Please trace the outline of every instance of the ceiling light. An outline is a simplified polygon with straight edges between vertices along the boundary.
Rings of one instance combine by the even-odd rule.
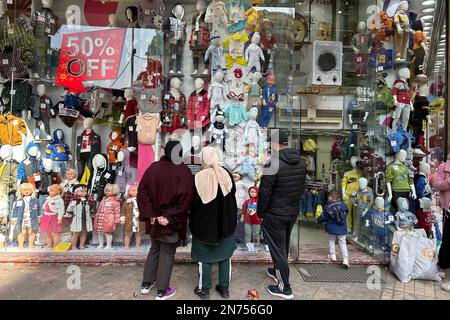
[[[435,5],[436,1],[434,0],[425,0],[427,1],[422,1],[421,4],[423,6],[430,6]]]
[[[425,15],[421,17],[421,19],[426,20],[431,20],[435,17],[432,15]]]
[[[433,8],[425,8],[421,10],[422,12],[426,13],[430,13],[435,11],[435,9]]]

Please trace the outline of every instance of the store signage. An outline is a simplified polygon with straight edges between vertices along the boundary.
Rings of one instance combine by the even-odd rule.
[[[112,30],[105,30],[67,34],[63,35],[62,39],[60,59],[58,69],[56,85],[62,86],[77,90],[84,91],[83,81],[107,80],[117,78],[120,64],[126,29],[116,29]]]

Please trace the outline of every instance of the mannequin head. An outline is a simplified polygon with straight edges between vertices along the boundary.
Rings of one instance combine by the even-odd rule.
[[[364,93],[364,91],[363,87],[359,86],[356,88],[356,91],[357,97],[362,97]]]
[[[366,22],[362,21],[361,20],[358,24],[357,29],[358,33],[361,34],[365,34],[367,30],[367,26]]]
[[[424,83],[426,84],[423,84],[419,87],[418,92],[419,96],[425,97],[427,96],[429,92],[429,88],[428,84]]]
[[[359,159],[360,158],[356,156],[352,156],[350,159],[350,162],[353,169],[357,169],[357,163]]]
[[[77,174],[76,170],[72,169],[68,169],[65,174],[65,178],[70,181],[76,179],[77,175]]]
[[[7,12],[7,5],[5,1],[3,0],[1,0],[0,3],[0,16],[2,16],[6,14]]]
[[[120,192],[119,186],[116,184],[110,184],[108,183],[105,187],[104,193],[105,191],[105,196],[109,197],[110,196],[117,196]]]
[[[378,198],[375,198],[374,202],[375,204],[375,208],[380,209],[378,210],[384,209],[385,203],[385,201],[383,197],[377,197]]]
[[[53,4],[53,0],[41,0],[42,4],[43,7],[46,8],[51,9]]]
[[[258,116],[258,109],[257,107],[253,107],[247,112],[249,120],[253,120],[256,121],[256,120]]]
[[[129,6],[128,8],[127,6],[125,13],[126,13],[126,17],[129,22],[133,22],[137,20],[138,12],[138,11],[137,7],[133,6]]]
[[[365,190],[367,188],[368,184],[368,180],[365,178],[360,178],[358,181],[358,185],[360,190]]]
[[[119,26],[118,25],[118,20],[119,22],[117,14],[110,14],[108,18],[110,26],[115,27]]]
[[[52,171],[53,161],[50,159],[46,158],[42,160],[43,165],[44,169],[48,172]]]
[[[407,152],[406,151],[402,149],[403,150],[401,150],[397,153],[395,155],[395,159],[402,163],[405,162],[407,156]]]
[[[79,7],[75,5],[71,5],[67,7],[66,12],[65,11],[66,24],[70,26],[79,26],[81,23],[81,11]]]
[[[274,86],[276,82],[276,77],[272,74],[270,74],[266,76],[266,84],[270,86]]]
[[[119,134],[118,130],[115,130],[111,132],[110,137],[112,141],[114,141],[118,139],[119,138]]]
[[[93,128],[94,124],[94,119],[92,118],[85,118],[83,122],[83,125],[84,129],[89,130],[91,130]]]
[[[46,94],[46,86],[43,84],[39,84],[37,87],[37,92],[39,96],[42,96]]]
[[[225,116],[224,117],[224,112],[221,110],[220,109],[218,105],[217,104],[218,108],[218,111],[216,112],[215,121],[219,123],[223,123]]]
[[[421,174],[422,173],[426,175],[429,175],[431,171],[431,167],[428,163],[424,162],[421,162],[419,166],[419,170]]]
[[[183,18],[184,14],[184,9],[182,5],[180,4],[176,4],[178,5],[175,5],[172,11],[173,15],[177,18],[181,20]]]
[[[215,31],[212,31],[210,34],[210,39],[211,43],[212,43],[216,46],[220,46],[221,41],[219,33]]]
[[[138,184],[136,182],[132,182],[129,187],[128,190],[128,196],[133,198],[137,197],[138,191]]]
[[[407,199],[401,197],[397,199],[397,205],[399,209],[399,211],[408,211],[409,209],[409,204]]]
[[[96,154],[93,159],[92,161],[95,168],[99,168],[102,169],[106,167],[107,163],[107,161],[105,157],[101,154]]]
[[[0,149],[0,158],[5,161],[6,160],[11,160],[12,158],[13,153],[12,152],[12,147],[9,145],[2,145]]]
[[[205,4],[204,0],[197,0],[196,3],[196,10],[199,12],[204,12],[206,8],[206,4]]]
[[[83,198],[87,196],[87,190],[88,192],[86,185],[80,184],[73,186],[73,191],[78,197],[82,197]]]
[[[201,145],[201,138],[198,136],[194,135],[191,140],[192,146],[193,149],[196,150],[200,149]]]
[[[398,72],[398,76],[400,79],[404,79],[405,80],[410,79],[411,73],[409,68],[406,68],[405,67],[401,68]]]
[[[196,91],[199,91],[203,89],[204,87],[204,80],[201,78],[196,78],[194,82],[194,87]]]
[[[221,83],[223,82],[224,78],[224,74],[220,71],[216,72],[216,73],[213,78],[214,78],[214,82]]]
[[[409,9],[409,2],[407,1],[401,1],[399,5],[398,10],[401,11],[407,12]]]
[[[51,197],[55,197],[59,195],[61,195],[61,190],[62,192],[60,185],[56,184],[54,184],[48,187],[49,196]]]
[[[128,100],[129,100],[133,99],[134,95],[134,90],[132,89],[126,89],[124,93],[125,98]]]
[[[258,45],[259,45],[259,44],[261,40],[260,34],[259,32],[255,32],[253,35],[252,39],[252,43]]]
[[[253,73],[252,77],[252,81],[253,83],[257,83],[261,80],[262,76],[263,75],[259,72],[254,72],[256,73]]]
[[[33,185],[30,183],[24,183],[19,186],[19,190],[20,194],[24,197],[31,196],[35,189]]]
[[[27,152],[29,156],[34,157],[38,157],[39,154],[39,150],[37,146],[31,146],[28,150]]]
[[[432,207],[432,203],[430,199],[425,197],[419,199],[420,207],[421,208],[425,211],[431,211]]]
[[[62,130],[60,129],[56,131],[56,137],[61,141],[63,139],[64,135]]]
[[[182,83],[180,79],[176,77],[175,77],[171,79],[170,84],[171,89],[174,89],[179,90],[181,87]]]
[[[119,162],[123,162],[125,158],[125,155],[123,151],[119,151],[117,154],[117,161]]]

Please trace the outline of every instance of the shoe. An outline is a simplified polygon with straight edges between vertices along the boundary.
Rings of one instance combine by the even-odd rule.
[[[215,289],[216,289],[216,290],[220,295],[223,299],[228,299],[229,297],[229,292],[228,288],[221,287],[220,285],[217,285]]]
[[[283,291],[282,291],[275,285],[270,285],[267,287],[267,291],[272,295],[286,299],[288,299],[289,300],[294,298],[294,297],[290,288]]]
[[[265,245],[265,251],[268,252],[269,252],[269,246],[267,245]]]
[[[348,268],[350,267],[348,258],[344,258],[343,261],[343,265],[346,269],[350,269]]]
[[[101,245],[98,245],[97,248],[98,249],[102,249],[105,248]]]
[[[442,290],[447,291],[445,292],[450,292],[450,282],[445,282],[447,283],[443,283],[441,286]]]
[[[196,75],[197,73],[197,69],[196,69],[190,74],[192,75]]]
[[[156,282],[142,282],[141,287],[141,291],[140,291],[142,295],[146,295],[149,294],[149,293],[154,286],[155,286]]]
[[[329,259],[334,262],[337,261],[336,254],[328,254],[328,259]]]
[[[155,298],[155,300],[166,300],[174,296],[176,292],[176,289],[171,287],[169,287],[169,288],[163,291],[159,291],[159,289]]]
[[[206,300],[209,299],[209,290],[205,289],[199,289],[197,286],[194,290],[194,293],[202,299]]]
[[[278,280],[275,273],[275,269],[273,268],[268,268],[267,271],[267,275],[272,279],[278,284]]]

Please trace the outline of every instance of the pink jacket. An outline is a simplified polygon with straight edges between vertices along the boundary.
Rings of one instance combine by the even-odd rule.
[[[440,206],[449,212],[450,204],[450,160],[446,162],[441,164],[440,164],[437,171],[434,175],[433,180],[433,184],[432,182],[434,188],[440,191],[439,196],[440,202]]]

